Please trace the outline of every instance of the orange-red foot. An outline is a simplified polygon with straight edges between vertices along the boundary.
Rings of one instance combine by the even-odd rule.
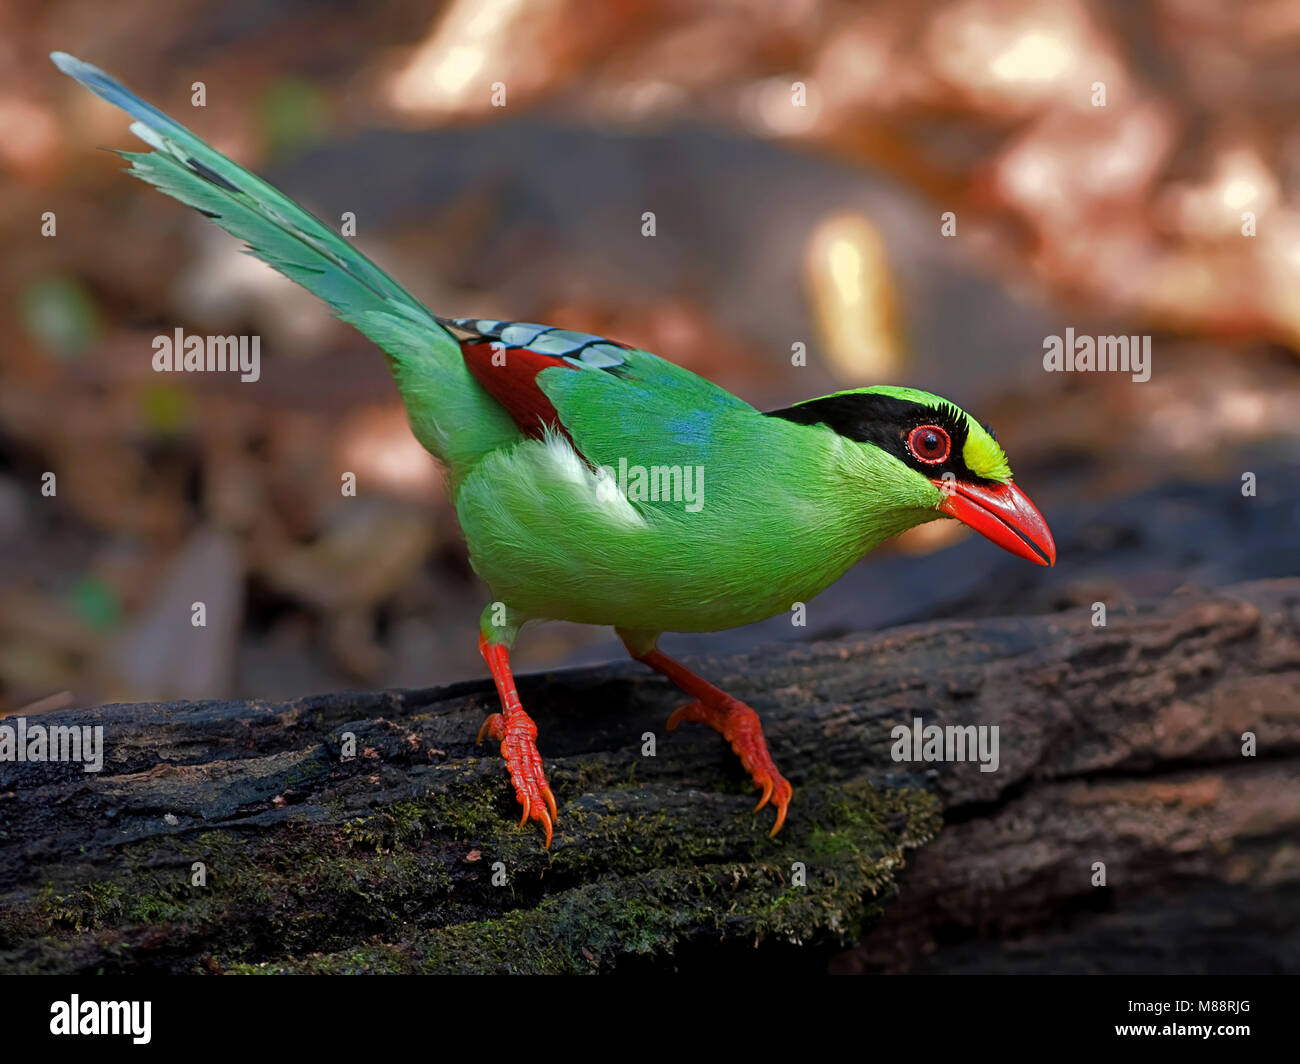
[[[755,811],[761,810],[770,801],[776,810],[776,819],[769,836],[775,836],[783,826],[792,794],[792,787],[779,771],[771,759],[757,714],[745,704],[724,694],[718,706],[697,700],[680,707],[668,718],[667,729],[672,732],[683,720],[704,723],[721,734],[730,744],[762,794]]]
[[[535,723],[521,709],[508,720],[503,713],[493,713],[486,718],[480,729],[477,741],[482,742],[485,736],[499,742],[522,812],[520,826],[525,825],[530,818],[539,822],[544,828],[547,848],[551,845],[554,823],[557,818],[557,808],[553,794],[545,778],[542,761],[535,744],[537,732]]]
[[[504,646],[488,643],[480,636],[480,650],[488,663],[502,701],[503,712],[490,714],[484,721],[476,739],[481,743],[486,736],[498,741],[519,802],[522,808],[521,827],[531,818],[543,826],[548,850],[552,840],[554,823],[558,818],[555,798],[546,780],[542,761],[536,746],[537,728],[520,703],[508,662],[508,652]]]

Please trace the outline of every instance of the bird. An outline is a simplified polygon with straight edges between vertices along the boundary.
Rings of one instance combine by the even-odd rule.
[[[127,172],[197,210],[248,246],[250,253],[313,293],[384,352],[415,439],[441,463],[473,568],[491,594],[479,623],[478,644],[497,691],[501,708],[486,717],[476,739],[497,742],[521,811],[520,828],[535,821],[550,849],[559,811],[537,746],[538,728],[520,702],[509,658],[523,627],[555,619],[614,628],[631,657],[664,675],[690,699],[668,718],[669,732],[685,721],[706,725],[727,740],[760,793],[756,811],[772,804],[774,837],[785,823],[794,788],[776,766],[755,710],[657,649],[662,632],[698,633],[737,627],[790,610],[821,592],[882,541],[928,521],[954,518],[1021,559],[1055,565],[1056,547],[1043,515],[1018,486],[995,434],[952,402],[923,390],[891,385],[863,386],[763,412],[704,377],[630,344],[546,324],[437,316],[333,229],[99,69],[61,51],[50,55],[58,69],[131,116],[130,130],[151,150],[118,152],[130,165]]]

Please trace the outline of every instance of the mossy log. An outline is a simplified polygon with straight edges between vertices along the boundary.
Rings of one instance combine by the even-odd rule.
[[[714,733],[690,724],[667,736],[663,722],[682,698],[666,681],[632,663],[520,678],[561,814],[549,852],[535,827],[518,828],[518,809],[496,751],[472,741],[494,698],[487,682],[423,691],[329,694],[276,705],[245,701],[117,705],[40,716],[40,724],[104,725],[106,760],[98,775],[66,763],[0,763],[0,972],[568,972],[735,967],[822,971],[831,960],[844,969],[938,967],[948,940],[1052,928],[1100,895],[1177,914],[1179,876],[1199,876],[1238,900],[1216,910],[1221,923],[1244,920],[1264,892],[1297,894],[1300,826],[1300,579],[1177,595],[1095,627],[1088,612],[913,626],[852,639],[696,662],[696,668],[759,710],[775,757],[796,788],[786,828],[770,840],[771,810],[753,813],[754,792],[729,749]],[[917,717],[927,724],[999,726],[999,767],[987,773],[976,762],[898,763],[890,730]],[[1258,757],[1242,757],[1243,732],[1258,735]],[[1094,886],[1097,861],[1107,864],[1108,888]]]

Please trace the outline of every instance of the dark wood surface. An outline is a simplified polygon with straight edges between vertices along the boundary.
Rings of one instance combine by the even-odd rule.
[[[236,702],[120,705],[34,717],[29,723],[104,724],[107,759],[97,776],[70,764],[0,764],[0,971],[582,971],[655,969],[1009,971],[1297,970],[1300,947],[1294,914],[1300,890],[1300,580],[1272,580],[1177,594],[1115,614],[1094,628],[1089,611],[908,626],[860,638],[693,664],[761,712],[775,757],[796,788],[787,826],[775,840],[730,749],[699,725],[665,734],[664,720],[682,698],[666,681],[632,663],[521,678],[521,695],[540,726],[540,745],[561,812],[550,852],[536,830],[516,827],[518,812],[499,758],[472,740],[493,699],[486,683],[423,691],[334,694],[278,704]],[[1000,765],[994,773],[968,763],[903,764],[891,759],[891,727],[920,718],[927,724],[998,725]],[[1242,757],[1242,733],[1258,736],[1258,756]],[[345,732],[357,736],[357,757],[341,757]],[[207,886],[191,885],[195,861],[207,870]],[[642,754],[647,733],[656,736],[656,757]],[[1094,885],[1096,861],[1105,864],[1106,886]]]

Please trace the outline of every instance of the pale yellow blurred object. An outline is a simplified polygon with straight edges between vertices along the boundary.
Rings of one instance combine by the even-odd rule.
[[[838,213],[823,220],[812,233],[805,254],[805,278],[818,339],[832,374],[847,382],[885,383],[898,380],[909,361],[902,337],[898,300],[883,239],[871,221],[860,213]]]

